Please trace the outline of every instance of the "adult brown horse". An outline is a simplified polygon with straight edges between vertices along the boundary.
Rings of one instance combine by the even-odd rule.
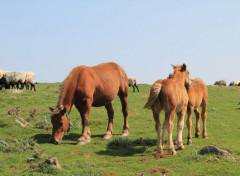
[[[189,99],[187,111],[188,116],[187,120],[188,134],[188,144],[192,144],[192,137],[191,133],[192,123],[192,115],[194,110],[196,118],[195,137],[197,137],[197,139],[200,135],[200,113],[201,115],[203,123],[203,130],[202,134],[203,138],[207,138],[207,130],[206,126],[207,112],[206,114],[208,99],[208,91],[207,87],[203,81],[196,81],[192,80],[192,82],[191,87],[187,90],[188,92]],[[201,114],[199,108],[201,105],[202,109],[202,113]]]
[[[182,134],[184,123],[184,117],[187,110],[188,98],[186,87],[190,87],[189,70],[188,72],[187,67],[184,63],[183,65],[178,65],[176,66],[172,65],[174,72],[169,78],[162,80],[157,80],[153,85],[150,91],[150,95],[147,102],[143,108],[152,108],[153,115],[155,122],[155,127],[157,134],[158,140],[157,145],[157,149],[158,153],[163,153],[163,141],[164,133],[161,139],[161,124],[159,118],[160,113],[162,109],[165,111],[165,127],[168,126],[168,152],[171,154],[176,154],[174,147],[172,138],[173,126],[173,121],[176,112],[178,117],[178,121],[177,128],[178,126],[177,141],[177,145],[180,150],[184,148],[182,140]]]
[[[82,120],[82,133],[78,141],[78,145],[83,145],[91,142],[91,134],[89,126],[89,116],[90,110],[92,106],[96,107],[105,106],[108,116],[108,125],[107,130],[104,136],[104,139],[111,139],[113,132],[113,123],[114,111],[112,106],[112,102],[117,95],[118,95],[121,101],[122,106],[122,110],[124,117],[124,123],[123,130],[121,135],[126,137],[129,133],[128,116],[128,100],[127,102],[128,94],[128,79],[126,73],[122,67],[115,63],[103,63],[96,66],[92,67],[81,65],[74,68],[62,83],[58,103],[55,109],[49,107],[52,112],[51,117],[51,121],[53,126],[52,135],[52,142],[59,145],[65,133],[69,128],[68,112],[69,114],[73,105],[75,105],[81,116]]]

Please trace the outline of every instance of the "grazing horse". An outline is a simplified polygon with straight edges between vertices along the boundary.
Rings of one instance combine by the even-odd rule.
[[[185,64],[182,65],[172,66],[174,70],[174,73],[166,79],[162,80],[157,80],[153,85],[150,91],[150,95],[147,102],[143,108],[152,108],[153,115],[155,122],[155,127],[157,134],[158,139],[157,146],[157,153],[163,153],[164,132],[161,139],[161,124],[159,118],[160,113],[162,109],[165,111],[165,117],[164,128],[168,127],[168,153],[172,154],[176,154],[174,147],[172,138],[173,126],[173,121],[176,112],[178,117],[178,122],[177,126],[178,130],[177,137],[177,145],[180,150],[184,148],[182,140],[182,133],[184,125],[184,117],[187,111],[188,97],[186,87],[190,87],[189,72]]]
[[[58,101],[56,109],[49,107],[52,112],[51,117],[51,121],[53,126],[52,135],[52,139],[51,139],[54,144],[59,144],[65,133],[70,127],[68,118],[73,104],[75,106],[81,115],[82,121],[82,133],[78,141],[78,145],[83,145],[91,142],[91,134],[89,126],[89,116],[90,110],[92,106],[96,107],[105,106],[108,116],[108,125],[107,130],[104,136],[104,139],[111,139],[113,132],[113,123],[114,111],[112,106],[112,102],[117,95],[118,95],[121,101],[122,107],[122,111],[124,118],[124,123],[123,130],[121,135],[126,137],[129,133],[128,116],[128,100],[127,102],[128,94],[128,79],[126,73],[122,67],[115,63],[103,63],[96,66],[92,67],[81,65],[74,68],[66,78],[62,84]]]
[[[206,114],[208,99],[208,91],[207,87],[203,81],[192,81],[191,87],[188,89],[187,90],[189,99],[188,104],[187,113],[188,117],[187,119],[188,135],[188,140],[187,144],[192,144],[192,137],[191,133],[192,123],[192,115],[194,110],[196,118],[195,137],[197,137],[197,139],[200,135],[200,113],[203,122],[203,130],[202,134],[203,138],[207,138],[207,130],[206,126],[207,112]],[[201,105],[202,109],[202,113],[201,114],[199,108]]]

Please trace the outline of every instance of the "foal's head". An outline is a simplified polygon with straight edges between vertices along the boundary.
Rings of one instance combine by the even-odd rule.
[[[178,74],[181,78],[183,81],[184,79],[184,84],[186,88],[189,88],[191,85],[191,81],[189,77],[189,72],[187,68],[186,64],[182,64],[184,65],[175,65],[177,66],[172,65],[172,66],[174,70],[173,76],[174,74]]]
[[[50,107],[48,108],[52,111],[51,118],[51,122],[53,126],[52,133],[51,142],[53,142],[55,144],[60,144],[63,137],[66,131],[67,132],[70,128],[69,122],[66,112],[67,114],[66,109],[65,107],[61,107],[54,109]]]

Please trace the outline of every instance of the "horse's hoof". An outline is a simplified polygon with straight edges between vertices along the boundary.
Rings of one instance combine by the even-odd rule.
[[[107,140],[113,137],[111,136],[113,135],[107,134],[105,134],[103,138],[103,139]]]
[[[199,138],[200,134],[195,134],[195,138]]]
[[[187,145],[192,145],[192,143],[193,142],[189,141],[188,140]]]
[[[203,136],[204,140],[205,139],[209,138],[207,136]]]
[[[168,153],[172,155],[176,155],[176,151],[173,149],[168,149]]]
[[[183,147],[185,146],[182,145],[178,146],[179,151],[180,150],[183,150],[185,148]]]
[[[122,132],[121,136],[124,137],[128,136],[130,134],[127,132]]]
[[[77,145],[84,145],[88,143],[91,143],[91,139],[89,138],[88,138],[84,140],[78,140],[77,143],[78,141]]]

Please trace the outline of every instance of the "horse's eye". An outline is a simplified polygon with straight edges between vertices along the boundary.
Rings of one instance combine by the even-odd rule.
[[[63,124],[63,122],[60,122],[61,127]]]

